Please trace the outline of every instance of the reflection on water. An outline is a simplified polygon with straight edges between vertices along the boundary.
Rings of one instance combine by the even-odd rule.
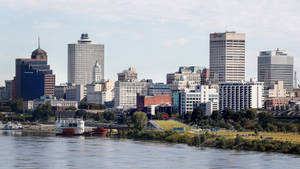
[[[165,144],[149,142],[143,142],[124,139],[116,139],[96,137],[84,137],[80,136],[74,137],[63,137],[55,136],[51,133],[28,132],[16,131],[0,131],[0,143],[1,147],[0,154],[1,168],[5,169],[12,168],[47,168],[51,169],[55,168],[59,169],[68,168],[74,169],[93,168],[110,169],[114,168],[119,169],[130,169],[134,168],[143,169],[156,169],[160,168],[165,169],[171,168],[172,169],[192,168],[203,169],[230,169],[234,168],[253,169],[287,169],[289,168],[296,169],[300,168],[300,156],[275,153],[264,153],[240,151],[231,151],[206,148],[201,148],[191,147],[180,144]]]

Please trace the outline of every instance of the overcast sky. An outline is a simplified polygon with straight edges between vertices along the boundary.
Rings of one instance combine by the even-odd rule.
[[[209,58],[209,33],[214,32],[234,31],[246,33],[246,78],[257,77],[257,60],[258,52],[262,50],[270,50],[278,48],[284,49],[294,56],[294,66],[300,78],[300,68],[299,64],[300,58],[300,0],[294,0],[81,0],[22,0],[0,0],[0,84],[4,85],[4,80],[12,79],[15,73],[15,58],[23,58],[30,57],[32,51],[37,48],[38,34],[41,39],[41,48],[47,51],[49,64],[56,75],[56,84],[67,82],[67,44],[77,42],[82,32],[87,32],[91,39],[105,45],[105,78],[117,80],[117,73],[131,66],[136,68],[139,78],[151,78],[157,82],[165,82],[166,73],[177,71],[178,66],[187,65],[208,66]]]

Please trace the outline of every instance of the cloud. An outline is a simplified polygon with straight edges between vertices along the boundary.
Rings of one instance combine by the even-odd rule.
[[[0,0],[0,16],[3,16],[3,22],[13,23],[13,25],[22,18],[27,23],[41,19],[43,23],[38,23],[33,27],[40,32],[52,29],[56,35],[59,30],[72,31],[89,29],[89,32],[94,32],[95,39],[99,38],[107,41],[118,42],[122,42],[125,38],[129,39],[128,44],[132,43],[132,40],[143,40],[147,39],[147,47],[155,47],[157,43],[165,47],[182,47],[175,50],[168,50],[168,52],[178,52],[189,44],[193,49],[190,55],[208,55],[208,34],[211,32],[222,32],[226,30],[246,33],[247,47],[247,68],[252,70],[247,72],[255,74],[256,68],[256,60],[252,57],[256,57],[259,50],[263,50],[272,49],[278,47],[284,48],[289,51],[295,56],[299,56],[299,49],[297,46],[300,42],[300,13],[299,9],[300,4],[300,0],[187,0],[45,0],[41,1],[37,0]],[[6,19],[8,13],[13,13],[13,19]],[[204,46],[202,51],[197,50],[198,46]],[[17,22],[24,26],[24,22]],[[295,57],[295,64],[299,60]],[[134,52],[128,55],[135,56]],[[159,48],[156,53],[160,53]]]
[[[182,46],[184,46],[190,41],[184,38],[180,38],[180,39],[167,40],[163,41],[162,45],[165,47]]]
[[[59,29],[63,27],[65,25],[61,23],[49,22],[42,22],[40,23],[36,23],[35,28],[39,30],[48,30]]]
[[[144,34],[138,33],[133,33],[133,39],[136,40],[142,40],[144,38]]]
[[[18,0],[0,0],[0,6],[16,9],[31,9],[28,11],[43,11],[51,9],[57,10],[61,12],[82,15],[96,16],[96,17],[116,20],[129,19],[154,20],[161,22],[169,21],[174,22],[185,22],[197,24],[214,23],[214,25],[226,25],[230,20],[230,23],[238,23],[244,26],[249,26],[255,23],[262,25],[282,21],[290,23],[290,21],[300,17],[297,15],[292,15],[298,12],[297,6],[299,6],[300,2],[296,0],[272,0],[272,3],[268,0],[254,0],[250,1],[242,0],[166,0],[163,1],[159,0],[78,0],[43,0],[45,1],[29,0],[24,1]]]
[[[41,12],[51,10],[66,14],[90,17],[104,20],[112,22],[128,20],[147,21],[155,22],[159,24],[170,22],[180,23],[199,28],[203,31],[223,31],[226,29],[232,29],[251,34],[258,34],[264,36],[276,36],[295,35],[300,36],[298,29],[300,26],[300,16],[298,8],[300,5],[300,1],[294,0],[253,0],[249,1],[243,0],[165,0],[88,0],[43,0],[45,1],[29,0],[24,1],[16,0],[0,0],[0,7],[14,9],[23,13],[35,11]]]

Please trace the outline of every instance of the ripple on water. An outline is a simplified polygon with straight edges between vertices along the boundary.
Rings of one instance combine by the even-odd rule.
[[[0,143],[1,147],[0,156],[5,163],[1,163],[0,168],[50,168],[54,168],[62,169],[66,168],[79,169],[83,168],[120,169],[131,169],[135,168],[142,169],[157,169],[155,168],[172,169],[190,168],[211,169],[237,168],[248,169],[263,169],[267,168],[278,169],[282,169],[297,168],[300,164],[300,156],[275,153],[266,153],[216,149],[208,148],[200,148],[192,147],[182,144],[172,144],[143,141],[136,141],[125,139],[116,139],[96,137],[57,137],[52,135],[21,133],[14,134],[13,131],[7,131],[4,133],[0,130]]]

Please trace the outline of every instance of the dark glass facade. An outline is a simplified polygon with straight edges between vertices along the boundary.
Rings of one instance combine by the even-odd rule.
[[[16,98],[21,98],[24,100],[32,100],[44,95],[54,95],[55,83],[55,76],[47,63],[47,56],[45,51],[40,51],[45,53],[33,53],[33,56],[29,59],[16,59]],[[43,57],[39,57],[43,55],[45,56]]]

